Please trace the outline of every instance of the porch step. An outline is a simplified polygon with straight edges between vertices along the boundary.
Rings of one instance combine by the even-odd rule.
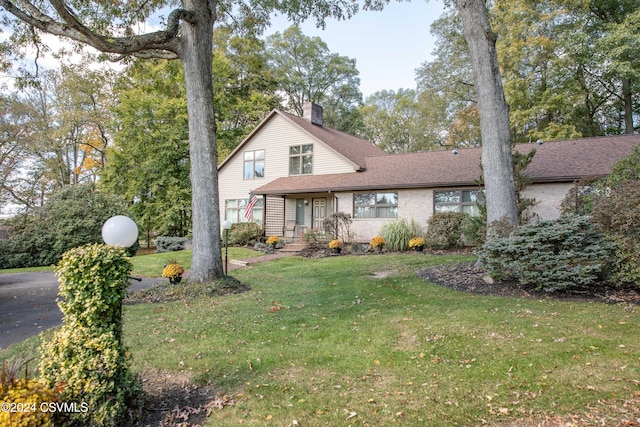
[[[305,243],[299,242],[287,242],[284,247],[278,250],[279,252],[284,253],[297,254],[301,252],[305,247]]]

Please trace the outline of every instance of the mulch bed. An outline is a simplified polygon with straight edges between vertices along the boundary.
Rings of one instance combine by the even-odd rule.
[[[590,287],[552,294],[521,286],[516,282],[511,280],[497,281],[486,281],[484,271],[476,267],[474,262],[465,262],[452,265],[441,265],[422,269],[417,272],[418,276],[428,281],[447,288],[459,291],[483,295],[545,299],[579,300],[612,303],[619,303],[640,304],[640,293],[637,287],[614,287],[606,283],[597,283]]]

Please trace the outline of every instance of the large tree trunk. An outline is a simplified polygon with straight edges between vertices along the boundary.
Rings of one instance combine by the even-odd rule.
[[[457,0],[456,4],[462,20],[465,38],[467,42],[472,63],[474,82],[479,112],[482,144],[482,159],[488,224],[506,217],[510,223],[517,225],[519,221],[514,182],[508,111],[500,75],[495,44],[496,38],[490,26],[485,0]],[[491,227],[487,227],[490,238]]]
[[[625,110],[625,134],[634,134],[633,111],[633,105],[630,78],[622,78],[622,92]]]
[[[188,113],[192,194],[192,224],[193,230],[192,261],[189,280],[201,282],[215,279],[224,276],[221,253],[219,201],[216,144],[216,131],[213,102],[212,61],[213,26],[215,22],[215,1],[197,0],[183,0],[184,8],[195,13],[195,22],[183,22],[181,32],[181,58],[184,68]]]

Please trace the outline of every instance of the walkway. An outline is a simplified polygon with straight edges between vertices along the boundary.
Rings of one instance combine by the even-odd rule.
[[[277,251],[273,254],[264,254],[266,255],[253,258],[241,260],[237,260],[229,259],[228,264],[229,270],[241,268],[253,264],[272,260],[289,256],[297,255],[297,253]],[[223,263],[224,261],[224,252],[223,254]]]

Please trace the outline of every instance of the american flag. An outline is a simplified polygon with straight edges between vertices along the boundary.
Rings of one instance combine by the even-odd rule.
[[[244,215],[247,220],[251,220],[253,208],[258,201],[258,199],[251,191],[250,193],[249,202],[246,208],[245,215]]]

